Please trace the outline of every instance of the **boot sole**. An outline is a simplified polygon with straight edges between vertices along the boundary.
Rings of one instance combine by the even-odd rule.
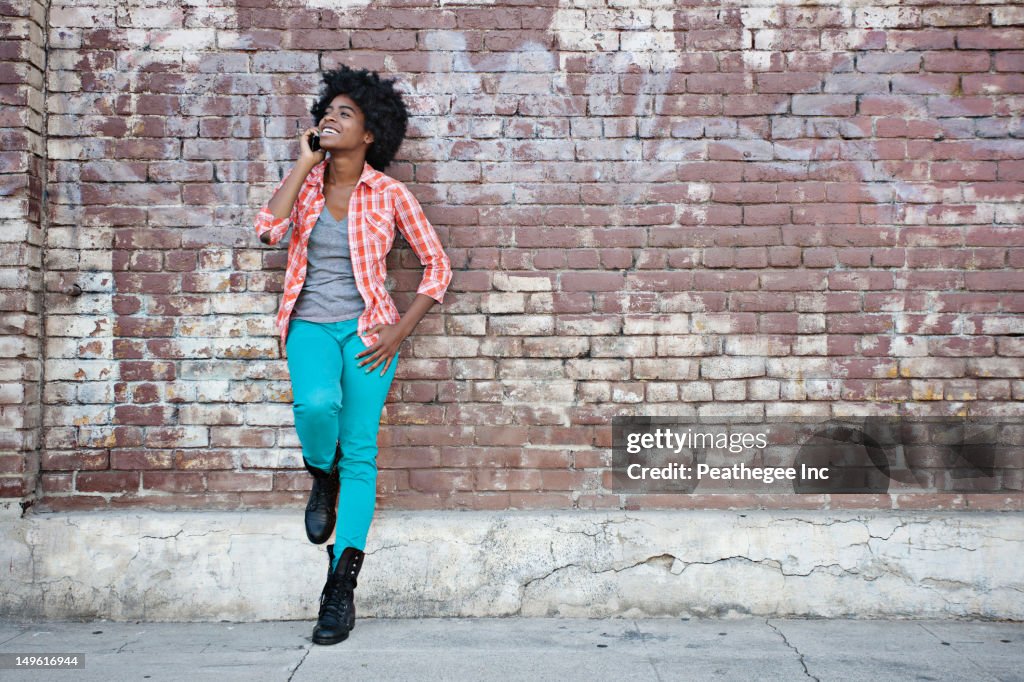
[[[339,637],[333,638],[329,638],[319,637],[316,635],[313,636],[312,640],[315,644],[326,645],[330,645],[340,643],[348,638],[349,634],[348,631]]]

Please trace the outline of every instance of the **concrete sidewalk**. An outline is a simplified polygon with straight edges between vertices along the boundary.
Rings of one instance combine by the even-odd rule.
[[[360,619],[348,640],[330,647],[311,643],[313,620],[253,623],[116,623],[111,621],[26,623],[0,622],[0,654],[22,653],[47,654],[84,653],[84,670],[2,670],[0,678],[43,680],[280,680],[477,680],[498,678],[517,680],[844,680],[1024,680],[1024,623],[990,622],[743,619],[737,620],[635,619],[365,619]]]

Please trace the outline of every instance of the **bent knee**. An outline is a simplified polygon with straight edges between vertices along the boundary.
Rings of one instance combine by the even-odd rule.
[[[340,400],[335,394],[325,391],[321,391],[295,398],[293,405],[294,412],[309,415],[333,415],[339,413],[341,406]]]

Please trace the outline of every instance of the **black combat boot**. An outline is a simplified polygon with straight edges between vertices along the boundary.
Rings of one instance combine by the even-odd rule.
[[[340,487],[338,468],[341,452],[338,444],[333,462],[329,473],[312,466],[303,458],[304,465],[314,479],[313,485],[305,512],[305,528],[308,539],[315,544],[322,544],[330,537],[335,528],[336,518],[337,499]]]
[[[318,620],[313,632],[313,642],[319,644],[334,644],[345,640],[354,627],[355,621],[354,590],[357,585],[357,578],[364,556],[364,552],[352,547],[346,547],[339,558],[336,569],[332,572],[331,567],[333,563],[335,545],[327,545],[329,563],[327,580],[320,597],[320,606]]]

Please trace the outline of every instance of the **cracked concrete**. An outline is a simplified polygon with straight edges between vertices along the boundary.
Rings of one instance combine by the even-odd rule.
[[[780,636],[784,644],[794,652],[797,654],[800,664],[806,677],[810,678],[816,682],[820,682],[819,678],[810,673],[806,664],[804,655],[791,643],[789,641],[785,634],[776,626],[771,623],[769,619],[765,619],[765,623],[775,632]]]
[[[0,622],[0,654],[76,652],[84,654],[85,666],[71,674],[76,680],[102,682],[119,679],[248,681],[255,679],[286,679],[295,682],[342,679],[403,680],[455,680],[492,678],[498,670],[503,680],[557,680],[587,682],[595,680],[702,680],[786,682],[802,679],[843,682],[885,680],[966,680],[990,682],[1020,680],[1024,662],[1024,624],[962,621],[806,620],[747,618],[724,620],[677,618],[635,619],[502,618],[378,619],[360,617],[349,639],[336,646],[312,645],[313,620],[248,623],[134,623]],[[66,677],[57,672],[44,679]]]
[[[1024,576],[1019,559],[1024,543],[1024,516],[1011,513],[836,511],[696,511],[628,512],[377,512],[356,599],[361,615],[376,617],[443,617],[536,616],[597,618],[692,617],[959,618],[1024,619]],[[314,613],[324,574],[324,548],[307,543],[300,510],[190,511],[131,511],[0,515],[0,533],[10,561],[0,591],[0,614],[31,618],[105,618],[122,621],[247,621],[303,619]]]

